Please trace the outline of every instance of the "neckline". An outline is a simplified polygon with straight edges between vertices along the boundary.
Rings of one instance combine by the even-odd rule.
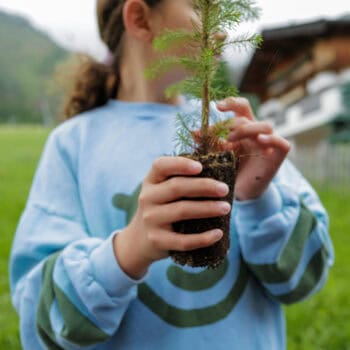
[[[183,108],[185,104],[185,100],[183,97],[182,100],[180,104],[170,104],[154,102],[133,102],[125,101],[114,99],[109,99],[108,103],[109,104],[107,105],[119,107],[117,106],[124,107],[129,109],[142,110],[148,110],[153,112],[160,111],[174,111],[179,110]]]

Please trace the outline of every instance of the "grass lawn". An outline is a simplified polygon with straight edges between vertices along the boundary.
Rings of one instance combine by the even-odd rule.
[[[0,243],[0,349],[6,350],[21,349],[18,334],[18,319],[10,303],[10,297],[8,283],[8,262],[9,252],[13,236],[17,223],[26,201],[34,172],[44,143],[49,131],[43,128],[29,127],[22,127],[18,128],[8,127],[0,127],[0,226],[1,228]]]
[[[288,330],[288,350],[350,350],[350,293],[349,289],[350,263],[350,189],[326,189],[318,188],[322,200],[329,212],[331,220],[331,232],[336,252],[336,263],[332,270],[326,287],[316,296],[300,304],[286,307]],[[33,175],[49,130],[38,127],[0,127],[0,225],[1,229],[0,242],[0,349],[9,350],[20,349],[18,333],[18,319],[11,305],[8,283],[8,263],[9,251],[18,220],[26,202]]]
[[[318,191],[322,201],[327,209],[330,217],[331,234],[335,249],[335,263],[331,270],[327,284],[319,294],[302,303],[287,307],[288,347],[289,350],[303,350],[307,349],[328,350],[350,350],[350,290],[349,292],[350,261],[350,189],[323,189],[319,188]]]

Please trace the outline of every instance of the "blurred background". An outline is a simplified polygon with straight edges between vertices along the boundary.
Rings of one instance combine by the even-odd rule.
[[[300,304],[287,307],[288,349],[350,350],[350,301],[349,292],[350,260],[348,252],[350,244],[350,4],[344,0],[323,1],[310,0],[280,1],[276,0],[257,0],[262,12],[260,20],[240,27],[241,32],[261,32],[264,41],[260,49],[242,52],[229,49],[224,55],[225,63],[221,72],[223,81],[236,84],[242,94],[250,98],[258,118],[272,121],[278,133],[290,140],[293,146],[290,156],[317,190],[330,215],[331,233],[336,251],[336,261],[326,287],[317,296]],[[86,53],[101,61],[106,57],[106,50],[98,36],[95,15],[95,0],[84,0],[51,2],[42,0],[0,0],[0,226],[1,230],[0,239],[0,349],[20,349],[17,317],[11,306],[8,282],[8,257],[16,226],[25,204],[35,169],[48,134],[60,121],[60,106],[63,96],[56,83],[57,68],[79,53]]]

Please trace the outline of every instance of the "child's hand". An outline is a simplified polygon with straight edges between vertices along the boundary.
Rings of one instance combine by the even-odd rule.
[[[239,200],[245,200],[257,198],[262,195],[267,188],[282,163],[285,159],[290,149],[290,145],[288,141],[281,137],[273,134],[272,126],[267,122],[260,122],[255,119],[248,100],[241,98],[228,98],[216,104],[220,111],[231,111],[235,112],[235,117],[233,120],[233,126],[224,146],[225,149],[236,149],[239,141],[240,165],[235,187],[235,198]]]
[[[172,223],[183,220],[190,219],[222,216],[228,214],[231,209],[230,204],[218,199],[227,195],[229,190],[227,185],[212,179],[195,177],[190,177],[200,173],[202,169],[201,163],[182,157],[161,157],[155,161],[150,172],[144,180],[139,198],[138,208],[133,219],[127,228],[117,235],[114,244],[114,250],[118,261],[123,270],[131,277],[137,278],[142,276],[152,262],[169,256],[169,250],[186,251],[209,246],[221,239],[223,233],[219,230],[210,231],[200,234],[180,234],[173,231]],[[183,200],[183,198],[194,198],[197,197],[209,197],[214,199],[205,201]]]

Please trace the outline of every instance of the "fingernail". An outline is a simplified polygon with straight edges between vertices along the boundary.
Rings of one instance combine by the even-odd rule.
[[[260,134],[258,137],[260,141],[264,142],[268,142],[269,141],[269,137],[268,135]]]
[[[225,214],[229,213],[231,209],[231,205],[227,202],[225,201],[223,201],[219,204],[220,208],[224,214]]]
[[[202,164],[199,162],[193,161],[191,165],[191,170],[200,172],[202,169]]]
[[[218,183],[216,187],[218,193],[224,195],[228,193],[229,192],[229,188],[227,184],[223,183]]]
[[[222,238],[223,234],[222,230],[218,229],[216,229],[212,231],[212,233],[213,237],[217,239],[218,240]]]

